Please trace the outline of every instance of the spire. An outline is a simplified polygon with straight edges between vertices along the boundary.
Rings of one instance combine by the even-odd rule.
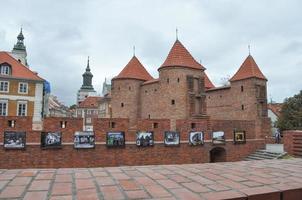
[[[251,55],[248,55],[248,56],[243,63],[239,69],[235,74],[230,80],[231,81],[236,81],[245,79],[250,78],[257,78],[265,80],[267,80],[265,76],[263,74],[260,69]]]
[[[178,28],[176,26],[176,40],[178,40]]]
[[[248,51],[249,55],[251,55],[251,51],[250,44],[248,46]]]
[[[133,56],[131,60],[129,62],[124,68],[118,75],[119,76],[114,77],[114,79],[134,79],[146,81],[154,79],[153,78],[147,71],[143,65],[141,63],[136,56]]]
[[[135,56],[135,44],[133,47],[133,56]]]
[[[187,50],[179,40],[176,40],[168,55],[166,59],[159,69],[166,67],[176,67],[174,66],[181,67],[186,67],[196,69],[204,70],[205,68],[193,58],[189,51]]]
[[[24,38],[22,26],[20,32],[17,37],[17,42],[14,46],[13,50],[19,50],[26,51],[26,48],[24,44]]]
[[[87,65],[86,70],[86,71],[90,71],[90,59],[88,55]]]

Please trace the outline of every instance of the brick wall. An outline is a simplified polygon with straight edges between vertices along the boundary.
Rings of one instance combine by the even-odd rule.
[[[284,150],[291,155],[297,157],[302,157],[302,131],[296,130],[289,130],[283,132],[283,138]]]
[[[226,153],[226,161],[235,161],[240,160],[259,148],[263,148],[265,140],[253,138],[254,121],[225,121],[221,120],[211,121],[210,119],[178,120],[176,123],[176,129],[180,131],[181,143],[179,146],[171,147],[164,146],[164,131],[170,130],[170,120],[166,119],[140,119],[136,129],[131,128],[128,119],[117,118],[113,119],[96,119],[93,121],[96,141],[95,149],[73,149],[73,142],[74,132],[82,130],[83,123],[81,118],[46,118],[44,121],[44,131],[62,131],[62,148],[58,149],[40,149],[40,132],[35,131],[31,131],[31,118],[17,118],[16,127],[10,130],[27,131],[27,145],[25,149],[21,150],[6,150],[1,145],[0,152],[0,168],[35,168],[40,167],[44,168],[55,167],[87,167],[108,166],[131,165],[166,164],[199,163],[209,162],[210,158],[210,151],[216,147],[221,147],[225,149]],[[125,131],[126,144],[125,148],[107,148],[105,144],[107,131]],[[137,130],[143,130],[154,131],[154,135],[155,143],[153,147],[137,147],[135,144],[136,134]],[[188,132],[192,130],[200,130],[204,131],[205,137],[205,144],[201,146],[190,146],[188,142]],[[211,130],[221,130],[225,131],[227,141],[225,145],[213,145],[211,142]],[[244,144],[237,145],[233,144],[233,129],[236,128],[246,130],[248,141]],[[10,129],[5,125],[10,118],[0,118],[1,143],[3,140],[3,131]],[[67,121],[66,128],[61,128],[61,121]],[[111,122],[116,123],[114,128],[110,127]],[[192,129],[191,123],[195,123],[195,129]]]

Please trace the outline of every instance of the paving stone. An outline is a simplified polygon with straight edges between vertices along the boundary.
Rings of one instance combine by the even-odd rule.
[[[121,193],[121,192],[117,186],[101,186],[100,189],[105,199],[110,199],[119,200],[127,198]]]
[[[45,191],[39,191],[37,192],[27,192],[24,197],[24,200],[46,200],[47,198],[47,193],[49,192]]]
[[[168,189],[177,188],[183,187],[182,186],[174,181],[167,179],[163,179],[165,180],[158,180],[156,181],[164,187]]]
[[[25,190],[25,186],[8,186],[1,192],[0,197],[1,198],[17,198],[22,196],[22,194]]]
[[[182,185],[183,185],[190,190],[192,190],[194,192],[199,193],[212,191],[212,190],[206,187],[201,185],[201,184],[195,182],[192,182],[188,183],[182,183]]]
[[[8,180],[4,180],[6,181],[0,181],[0,190],[2,190],[8,182]]]
[[[70,183],[54,183],[53,186],[52,191],[52,195],[67,195],[72,194],[72,184]]]
[[[124,173],[111,173],[111,175],[114,179],[119,180],[125,180],[130,179],[130,177]]]
[[[187,199],[193,200],[197,200],[204,199],[201,196],[188,190],[189,189],[182,188],[178,188],[180,189],[172,189],[171,192],[178,198],[176,199],[189,200]]]
[[[56,182],[72,182],[72,176],[69,174],[58,174],[57,176],[56,174],[55,181]]]
[[[163,197],[167,197],[172,196],[168,191],[161,186],[159,185],[148,185],[146,186],[145,187],[145,188],[152,197],[157,198]]]
[[[36,177],[35,179],[37,180],[40,179],[42,180],[47,179],[53,179],[54,175],[54,173],[39,173]]]
[[[83,189],[95,188],[95,183],[94,185],[93,179],[76,179],[76,187],[78,190]]]
[[[143,190],[136,190],[134,191],[125,191],[126,195],[127,195],[127,199],[143,199],[150,198],[148,194]]]
[[[50,200],[72,200],[73,199],[71,195],[65,195],[63,196],[52,196],[51,195]]]
[[[84,189],[86,190],[81,190],[77,191],[77,200],[97,200],[99,199],[97,194],[96,189]]]
[[[225,200],[229,199],[236,200],[246,200],[247,198],[248,197],[244,194],[240,193],[236,191],[223,191],[221,192],[211,192],[202,194],[203,198],[204,197],[208,200]]]
[[[157,183],[151,179],[147,177],[135,177],[135,180],[140,184],[144,186],[153,185],[154,185]]]
[[[50,180],[36,180],[32,182],[28,190],[49,190],[50,184]]]
[[[99,186],[111,185],[115,185],[116,184],[113,178],[109,177],[96,177],[96,180]]]
[[[13,179],[9,184],[9,185],[13,186],[17,186],[28,185],[30,182],[32,178],[33,177],[17,177]]]
[[[133,180],[121,180],[117,183],[119,183],[123,189],[124,190],[137,190],[142,188]]]

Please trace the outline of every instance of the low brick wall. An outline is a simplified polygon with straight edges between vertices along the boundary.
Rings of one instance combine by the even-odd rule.
[[[26,131],[26,148],[21,150],[4,149],[1,145],[0,152],[0,168],[47,168],[51,167],[55,168],[64,167],[93,167],[110,166],[133,165],[168,164],[199,163],[205,163],[210,161],[210,151],[216,147],[222,147],[225,151],[225,156],[224,161],[239,161],[257,149],[264,147],[265,140],[260,138],[255,138],[254,132],[256,124],[252,121],[209,121],[209,119],[191,120],[178,120],[175,125],[180,134],[180,145],[172,147],[164,146],[164,132],[170,130],[170,120],[166,119],[161,119],[139,120],[137,127],[129,127],[129,119],[97,119],[93,121],[96,144],[94,149],[74,149],[73,144],[75,131],[81,131],[83,127],[83,122],[81,118],[46,118],[44,121],[44,131],[58,131],[62,132],[62,148],[58,149],[42,149],[40,146],[41,132],[31,130],[31,118],[16,119],[16,127],[10,129],[7,125],[8,118],[0,118],[1,123],[4,125],[0,127],[1,135],[1,144],[3,141],[3,133],[5,130],[20,131]],[[106,148],[106,131],[124,131],[126,144],[125,148]],[[139,130],[153,131],[155,143],[153,147],[137,147],[135,143],[136,139],[136,132]],[[189,146],[189,132],[192,130],[204,131],[205,144],[200,146]],[[211,141],[212,130],[221,130],[225,132],[226,140],[226,144],[222,145],[213,145]],[[244,144],[233,144],[233,133],[234,129],[246,131],[247,142]],[[66,127],[62,129],[61,124],[62,120],[66,122]],[[192,123],[195,123],[195,128],[192,129]],[[114,127],[111,126],[114,121]]]
[[[302,131],[296,130],[290,130],[286,131],[283,131],[283,138],[284,148],[286,152],[293,156],[298,157],[302,157]]]

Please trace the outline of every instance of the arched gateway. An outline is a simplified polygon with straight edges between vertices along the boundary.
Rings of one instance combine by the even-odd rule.
[[[226,150],[222,147],[214,147],[210,152],[210,161],[211,163],[218,162],[225,162],[226,160]]]

